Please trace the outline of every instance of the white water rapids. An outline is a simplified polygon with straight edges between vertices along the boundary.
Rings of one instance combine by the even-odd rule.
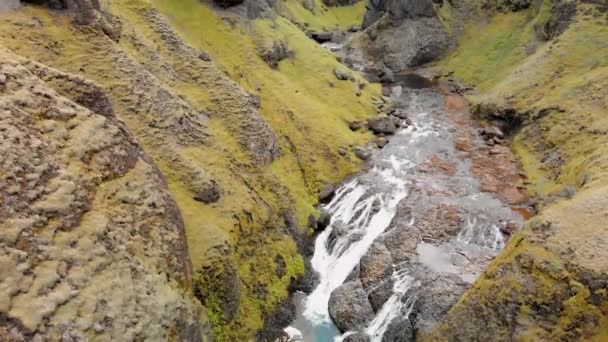
[[[285,330],[293,340],[304,342],[324,342],[341,341],[351,333],[341,334],[334,326],[328,310],[328,303],[332,292],[345,282],[375,241],[384,234],[395,216],[398,204],[407,198],[413,182],[421,182],[421,176],[416,170],[434,154],[459,155],[454,149],[453,127],[443,124],[435,112],[443,110],[443,101],[438,93],[429,96],[427,91],[423,91],[425,100],[419,102],[419,93],[415,90],[408,99],[407,105],[413,125],[400,131],[390,139],[390,143],[374,154],[370,169],[348,181],[337,190],[332,201],[323,208],[332,215],[331,223],[315,240],[315,251],[311,261],[312,266],[319,276],[318,286],[308,295],[296,294],[297,317],[293,324]],[[459,233],[450,246],[419,245],[420,262],[434,265],[441,272],[451,272],[451,270],[441,266],[448,250],[454,246],[473,244],[482,248],[499,249],[504,246],[504,240],[498,228],[493,223],[496,218],[482,215],[467,216]],[[408,318],[416,300],[410,291],[417,281],[407,270],[396,267],[392,277],[393,284],[392,295],[369,322],[364,331],[369,337],[370,342],[381,342],[389,324],[396,318]],[[479,212],[478,207],[501,213],[509,211],[496,200],[479,192],[477,182],[471,174],[467,162],[460,161],[458,167],[461,187],[473,189],[463,205],[471,208],[467,212]],[[442,191],[443,183],[427,178],[428,187]],[[475,278],[474,274],[467,277]]]

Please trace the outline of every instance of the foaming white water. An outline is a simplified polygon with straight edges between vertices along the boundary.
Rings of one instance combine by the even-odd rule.
[[[332,215],[331,225],[319,235],[315,243],[315,253],[311,261],[312,266],[319,274],[319,286],[306,298],[304,316],[314,323],[320,324],[329,321],[328,303],[331,292],[342,284],[379,235],[387,228],[395,214],[397,204],[407,195],[406,182],[399,174],[405,166],[393,159],[390,169],[373,168],[371,172],[381,177],[385,183],[392,186],[393,191],[386,193],[369,194],[370,187],[357,180],[351,182],[342,187],[337,193],[334,200],[325,207]],[[337,222],[347,223],[348,229],[347,235],[337,238],[332,248],[327,248],[329,240]]]
[[[408,196],[408,190],[412,187],[412,203],[403,202],[413,209],[409,223],[399,229],[411,227],[418,221],[424,221],[424,217],[415,216],[417,207],[423,212],[426,205],[437,205],[435,197],[421,198],[420,189],[428,190],[429,196],[440,194],[442,199],[456,204],[465,213],[460,232],[452,246],[438,246],[421,244],[418,249],[419,257],[418,263],[437,273],[459,274],[464,281],[471,282],[480,274],[476,268],[469,269],[456,262],[468,255],[477,255],[479,248],[497,250],[504,247],[505,241],[498,225],[503,217],[508,217],[513,213],[494,198],[479,192],[478,184],[467,163],[455,149],[453,131],[436,112],[437,108],[423,93],[414,93],[408,98],[407,107],[414,124],[392,136],[389,144],[375,153],[372,168],[339,188],[331,202],[324,207],[332,216],[330,226],[318,236],[315,242],[315,252],[311,260],[312,267],[319,274],[319,284],[310,295],[298,294],[298,312],[292,328],[285,331],[296,341],[311,342],[339,342],[355,332],[348,332],[340,336],[329,315],[328,304],[331,293],[345,281],[378,237],[386,233],[397,211],[397,205]],[[394,272],[391,278],[393,285],[392,294],[362,333],[368,334],[372,342],[380,342],[393,321],[408,318],[413,310],[420,280],[416,271],[409,269]],[[425,165],[432,155],[439,155],[456,164],[458,173],[451,177],[425,172]],[[460,253],[462,248],[466,252],[464,257]],[[365,289],[370,294],[375,288]]]
[[[395,318],[408,319],[416,300],[415,296],[409,296],[408,292],[414,284],[414,278],[409,275],[406,270],[400,270],[394,272],[392,276],[393,282],[393,293],[389,299],[385,302],[380,310],[369,325],[366,331],[370,338],[370,342],[381,342],[384,335],[389,325]]]
[[[497,250],[504,248],[505,244],[505,238],[496,224],[485,222],[479,222],[478,217],[472,216],[474,217],[468,216],[464,225],[457,238],[457,241],[469,244],[474,244]]]

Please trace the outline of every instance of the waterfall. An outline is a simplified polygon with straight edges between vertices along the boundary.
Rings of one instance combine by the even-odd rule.
[[[376,240],[386,234],[397,212],[398,206],[402,201],[425,201],[432,204],[432,197],[409,200],[414,185],[423,187],[431,192],[452,194],[441,200],[457,205],[465,214],[458,234],[449,243],[437,246],[419,241],[417,263],[435,272],[459,274],[465,282],[472,281],[479,275],[474,272],[464,271],[451,264],[450,253],[470,245],[483,250],[496,251],[504,247],[505,241],[496,223],[513,213],[492,195],[480,193],[478,182],[470,170],[470,165],[454,147],[454,124],[437,114],[443,105],[443,99],[438,92],[426,90],[412,90],[407,93],[407,104],[404,100],[399,104],[408,111],[413,124],[390,138],[389,144],[374,153],[370,169],[345,183],[337,190],[332,201],[322,208],[331,214],[330,225],[316,238],[314,255],[311,260],[312,267],[319,275],[319,285],[307,296],[299,295],[297,319],[286,331],[294,341],[321,342],[341,341],[352,332],[341,335],[335,327],[329,313],[328,304],[332,292],[343,284]],[[410,272],[407,265],[393,266],[392,281],[392,294],[370,320],[362,332],[367,334],[372,342],[380,342],[393,319],[408,319],[416,302],[416,276]],[[424,168],[431,156],[440,154],[456,164],[457,174],[451,177],[444,174],[428,172]],[[401,229],[409,229],[425,218],[411,216]],[[451,188],[456,188],[458,195],[449,193]],[[426,203],[411,203],[415,207]]]

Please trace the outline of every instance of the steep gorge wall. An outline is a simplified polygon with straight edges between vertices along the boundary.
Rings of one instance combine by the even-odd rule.
[[[256,20],[251,17],[251,2],[225,10],[197,0],[169,1],[100,0],[90,24],[79,23],[80,12],[25,4],[15,11],[3,10],[0,26],[0,45],[43,66],[88,78],[103,89],[119,123],[136,139],[160,170],[183,220],[189,251],[189,259],[184,245],[173,250],[171,256],[181,255],[188,275],[182,289],[148,294],[153,305],[164,305],[167,296],[184,308],[178,314],[133,303],[125,307],[170,316],[176,323],[157,335],[157,339],[198,340],[194,332],[200,332],[204,340],[213,338],[218,341],[252,340],[279,305],[288,298],[288,290],[304,273],[304,261],[300,254],[320,188],[356,172],[361,163],[351,148],[368,142],[371,134],[350,131],[347,124],[376,114],[371,98],[379,98],[379,87],[367,83],[360,75],[353,73],[354,82],[336,80],[334,69],[343,69],[333,54],[317,45],[300,28],[308,27],[315,30],[347,28],[360,21],[364,12],[361,4],[346,8],[328,8],[318,0],[312,12],[296,1],[287,1],[277,6],[280,16],[272,11]],[[88,106],[89,96],[62,78],[39,76],[45,84],[61,94],[72,94]],[[6,331],[20,324],[20,316],[3,307],[1,324]],[[73,325],[70,331],[98,336],[110,332]],[[166,287],[166,280],[149,278],[143,284]],[[128,201],[139,189],[126,186],[123,201]],[[143,171],[132,181],[153,183]],[[61,315],[63,322],[75,322],[75,314],[67,312]],[[126,250],[135,258],[146,255],[138,249]],[[284,46],[288,54],[269,52],[277,46]],[[145,339],[147,331],[142,327],[134,336]],[[45,320],[36,332],[45,335],[47,330]],[[88,210],[92,216],[103,213],[95,206]],[[159,228],[144,221],[147,229],[157,233]],[[151,246],[150,252],[164,251],[161,247]],[[116,325],[116,333],[124,333],[123,326]],[[54,328],[61,334],[68,328],[62,326]],[[120,180],[128,183],[130,178],[121,175]],[[112,213],[109,219],[117,219],[120,215]],[[192,295],[204,305],[204,312]]]
[[[454,77],[477,90],[468,96],[475,105],[475,112],[483,122],[501,125],[513,132],[513,147],[522,160],[528,179],[523,185],[536,200],[535,206],[538,213],[521,232],[517,234],[484,274],[451,310],[429,340],[553,340],[606,339],[608,335],[608,273],[604,243],[608,237],[606,165],[608,94],[606,81],[608,77],[608,4],[603,1],[528,1],[476,2],[444,2],[438,13],[448,32],[453,32],[459,37],[457,46],[434,66],[444,72],[454,72]],[[468,20],[464,20],[459,8],[468,8]]]
[[[178,209],[167,188],[164,177],[123,123],[117,120],[109,100],[98,86],[75,75],[67,74],[16,55],[1,46],[0,51],[0,152],[2,159],[0,168],[0,341],[82,339],[94,336],[99,339],[152,339],[201,340],[201,329],[198,319],[202,309],[192,293],[192,265],[188,256],[184,225]]]

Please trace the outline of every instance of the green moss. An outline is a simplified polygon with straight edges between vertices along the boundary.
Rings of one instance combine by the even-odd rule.
[[[376,113],[369,98],[380,95],[380,86],[368,84],[356,73],[357,82],[337,82],[331,70],[340,66],[334,54],[320,47],[288,20],[241,22],[229,18],[230,14],[219,15],[198,0],[168,1],[129,1],[107,0],[102,3],[106,10],[120,17],[125,35],[118,45],[96,32],[71,28],[69,17],[55,16],[43,9],[30,7],[24,12],[16,12],[11,19],[0,21],[0,42],[27,56],[68,72],[79,73],[108,89],[118,117],[127,124],[160,166],[184,220],[195,274],[208,265],[221,272],[217,246],[229,246],[241,283],[241,302],[235,318],[229,323],[221,309],[221,298],[211,288],[199,287],[204,292],[205,304],[217,341],[250,341],[262,324],[264,316],[270,314],[276,305],[287,298],[290,279],[300,277],[304,271],[303,261],[286,226],[286,217],[294,213],[304,234],[308,215],[315,213],[316,195],[320,187],[329,182],[336,182],[358,170],[360,160],[341,157],[337,152],[338,148],[367,143],[370,134],[353,133],[348,128],[348,122],[367,118]],[[184,146],[161,142],[155,130],[144,123],[155,94],[135,94],[131,89],[141,81],[129,67],[131,62],[138,67],[144,67],[158,83],[157,87],[178,95],[197,111],[210,114],[205,142]],[[230,96],[234,85],[221,75],[216,67],[234,79],[245,90],[261,97],[260,113],[277,134],[282,153],[272,164],[262,167],[252,164],[249,154],[243,150],[234,129],[239,123],[232,111],[236,110]],[[167,42],[150,18],[151,3],[170,19],[175,28],[192,47],[206,50],[213,58],[214,66],[182,54]],[[192,171],[202,171],[221,185],[221,196],[218,202],[205,205],[195,201],[187,179]],[[317,18],[319,25],[347,27],[359,22],[364,9],[360,4],[352,8],[331,9]],[[282,61],[277,71],[267,65],[257,53],[258,48],[277,40],[285,41],[295,54],[294,58]],[[18,23],[31,22],[33,16],[42,22],[42,26],[28,26],[17,36],[13,34]],[[285,275],[278,277],[275,261],[278,255],[286,262]],[[360,82],[367,84],[361,97],[355,96]]]
[[[346,6],[328,7],[320,0],[314,0],[315,8],[312,12],[304,8],[301,0],[286,0],[277,2],[277,11],[283,16],[293,22],[312,30],[347,29],[354,25],[361,25],[365,11],[365,1],[360,1],[351,6]]]
[[[275,20],[257,20],[245,25],[232,25],[215,14],[210,8],[196,0],[173,1],[155,0],[154,5],[165,14],[188,43],[209,53],[215,63],[249,92],[261,97],[260,113],[278,135],[282,153],[270,166],[261,169],[249,167],[238,175],[234,174],[234,162],[242,157],[225,159],[227,155],[237,156],[243,152],[229,130],[231,117],[227,115],[212,119],[210,129],[214,141],[222,141],[221,152],[214,152],[218,145],[202,150],[188,149],[188,158],[205,167],[224,187],[222,199],[202,216],[209,225],[225,232],[235,250],[235,258],[241,283],[241,302],[235,319],[231,323],[221,319],[212,303],[207,308],[213,317],[219,317],[214,324],[215,339],[219,341],[249,340],[261,326],[264,316],[270,313],[276,305],[287,298],[287,289],[292,278],[303,276],[303,261],[290,237],[285,232],[283,214],[294,210],[300,227],[306,228],[308,215],[315,212],[316,195],[320,187],[327,182],[336,182],[357,171],[360,162],[356,159],[346,159],[338,155],[338,148],[366,143],[371,135],[351,132],[348,128],[348,122],[367,118],[375,113],[370,97],[380,95],[380,86],[368,84],[361,75],[356,75],[357,82],[338,82],[333,74],[333,68],[340,67],[335,55],[311,40],[295,25],[280,16]],[[294,57],[280,62],[278,69],[271,69],[257,53],[277,41],[285,42],[294,53]],[[174,89],[192,103],[204,109],[210,98],[203,90],[186,85]],[[345,26],[355,24],[353,17],[330,14],[329,10],[319,21]],[[205,253],[197,254],[198,246],[210,245],[193,236],[191,247],[195,270],[205,260]],[[275,259],[278,255],[286,262],[286,274],[279,278],[276,273]],[[361,97],[355,96],[360,82],[367,85]],[[213,156],[214,163],[208,165],[208,154]],[[188,203],[187,194],[179,202]],[[194,226],[195,222],[187,220],[187,226]],[[189,229],[194,234],[201,234],[194,229]],[[339,8],[336,13],[348,10]],[[186,204],[182,210],[189,212]],[[330,88],[329,81],[336,83]]]

